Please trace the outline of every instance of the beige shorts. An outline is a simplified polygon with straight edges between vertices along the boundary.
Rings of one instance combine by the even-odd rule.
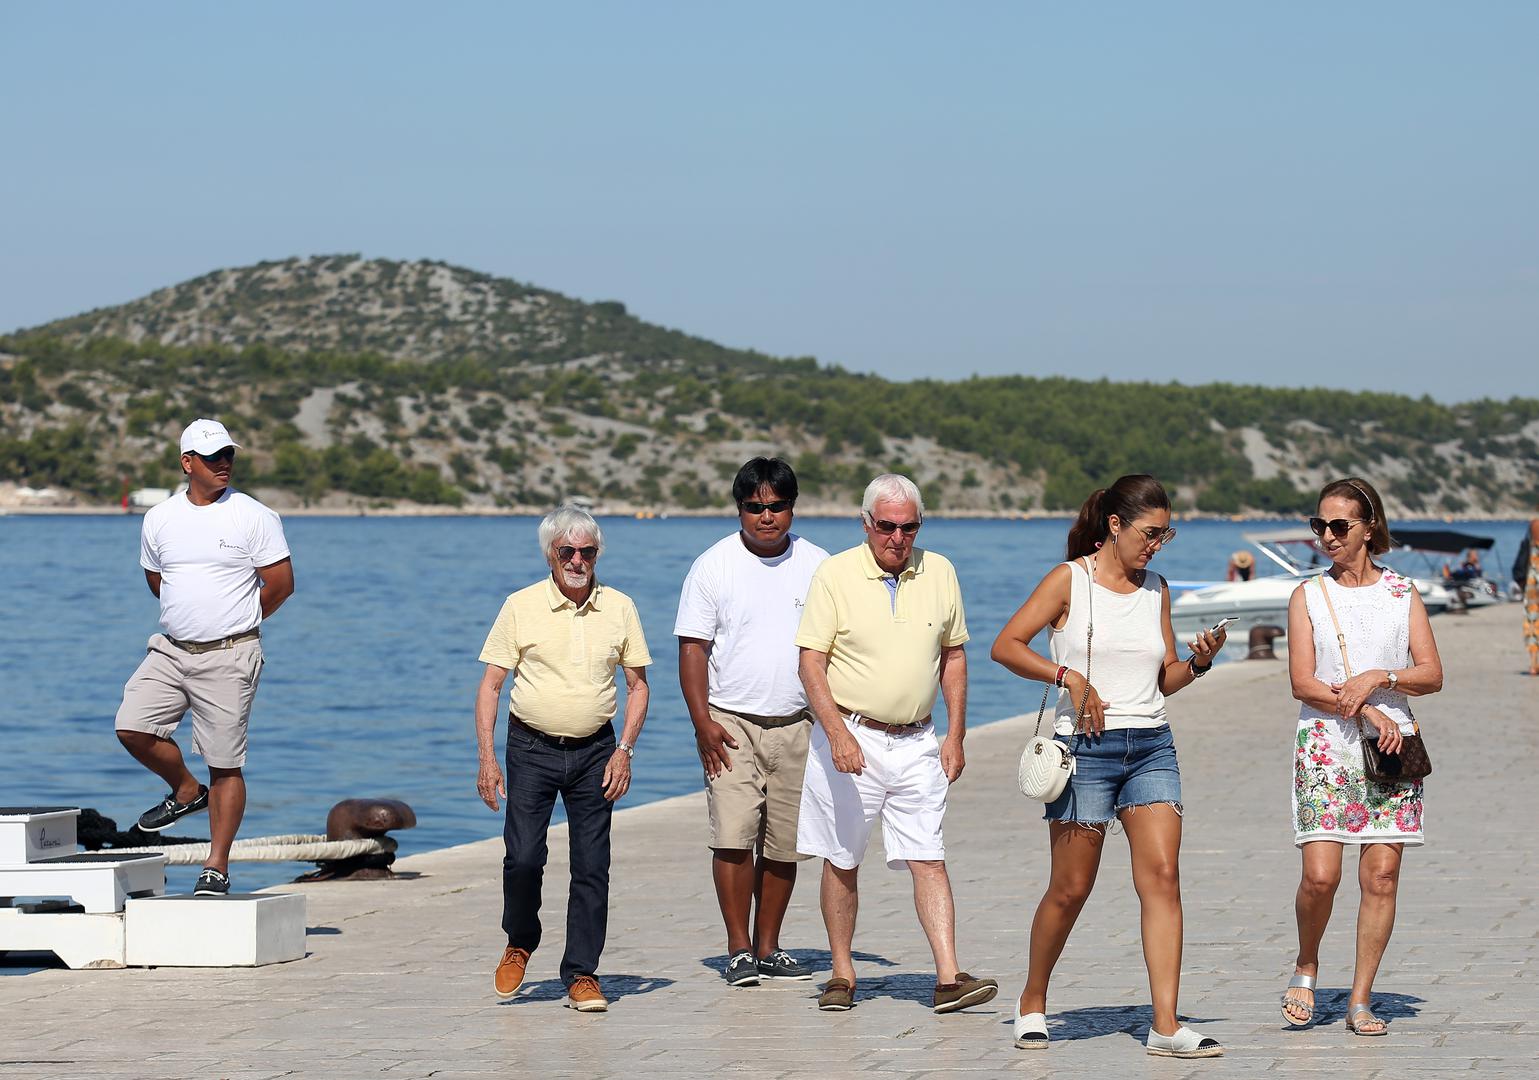
[[[238,768],[245,765],[248,721],[264,661],[260,639],[253,638],[229,648],[191,654],[171,643],[162,633],[149,637],[146,656],[125,685],[123,699],[115,721],[115,729],[144,732],[169,739],[187,712],[192,714],[193,750],[214,768]]]
[[[738,749],[725,748],[733,767],[713,779],[705,778],[712,849],[751,850],[762,844],[763,857],[774,861],[795,862],[807,857],[797,852],[797,826],[811,725],[806,718],[777,727],[764,727],[736,714],[709,707],[710,717],[723,726],[738,744]]]

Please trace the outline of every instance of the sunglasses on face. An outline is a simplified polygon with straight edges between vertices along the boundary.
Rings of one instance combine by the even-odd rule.
[[[767,511],[773,514],[779,514],[791,509],[794,503],[790,500],[781,499],[768,503],[753,501],[744,501],[739,504],[741,511],[753,515],[760,515]]]
[[[873,520],[871,524],[873,529],[880,534],[889,535],[899,531],[906,536],[912,536],[918,531],[922,523],[918,521],[913,521],[898,523],[886,520]]]
[[[1328,528],[1333,537],[1340,539],[1347,535],[1355,524],[1363,522],[1369,519],[1348,519],[1340,518],[1328,520],[1319,517],[1311,517],[1309,521],[1309,526],[1312,532],[1318,537],[1323,537]]]
[[[574,555],[580,554],[585,561],[592,563],[598,555],[598,548],[594,546],[575,547],[568,545],[561,545],[556,549],[559,559],[564,562],[572,559]]]
[[[233,462],[236,450],[232,447],[226,447],[212,454],[195,453],[195,456],[202,460],[206,465],[211,466],[220,462]]]
[[[1163,546],[1170,543],[1176,535],[1176,529],[1172,527],[1168,528],[1151,527],[1145,528],[1130,525],[1126,527],[1136,536],[1143,541],[1145,547]]]

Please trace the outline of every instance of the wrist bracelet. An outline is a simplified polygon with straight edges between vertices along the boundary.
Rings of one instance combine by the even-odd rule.
[[[1212,667],[1212,663],[1201,667],[1197,666],[1195,662],[1195,655],[1188,658],[1188,666],[1194,678],[1199,678],[1206,674]]]
[[[1055,687],[1063,688],[1064,684],[1064,679],[1069,670],[1068,665],[1060,665],[1057,671],[1054,682]]]

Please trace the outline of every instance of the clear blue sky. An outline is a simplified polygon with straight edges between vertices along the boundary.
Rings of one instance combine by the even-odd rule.
[[[441,259],[591,299],[622,299],[639,316],[721,341],[899,377],[1001,372],[1396,389],[1451,400],[1534,392],[1539,337],[1539,3],[773,3],[237,3],[83,4],[0,1],[0,331],[122,301],[216,268],[316,252]]]

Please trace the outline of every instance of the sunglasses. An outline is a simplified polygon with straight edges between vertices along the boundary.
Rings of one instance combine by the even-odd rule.
[[[561,561],[570,561],[575,554],[580,554],[584,560],[590,563],[594,562],[598,554],[598,548],[594,546],[575,547],[568,545],[562,545],[555,549]]]
[[[211,466],[220,462],[233,462],[236,450],[232,447],[226,447],[212,454],[205,454],[194,452],[195,456],[201,459],[206,465]]]
[[[899,531],[906,536],[912,536],[918,531],[922,523],[918,521],[913,521],[898,523],[886,520],[872,520],[871,524],[873,529],[880,534],[889,535]]]
[[[1309,526],[1312,532],[1318,537],[1323,537],[1328,528],[1332,536],[1338,539],[1344,538],[1351,530],[1355,524],[1367,521],[1369,519],[1348,519],[1340,518],[1328,520],[1318,517],[1311,517],[1309,521]]]
[[[773,514],[778,514],[791,509],[793,505],[792,500],[781,499],[768,503],[753,501],[744,501],[739,504],[741,511],[754,515],[759,515],[767,511]]]
[[[1142,538],[1146,547],[1163,546],[1170,543],[1176,535],[1176,529],[1172,527],[1162,529],[1158,527],[1142,528],[1130,525],[1125,527]]]

